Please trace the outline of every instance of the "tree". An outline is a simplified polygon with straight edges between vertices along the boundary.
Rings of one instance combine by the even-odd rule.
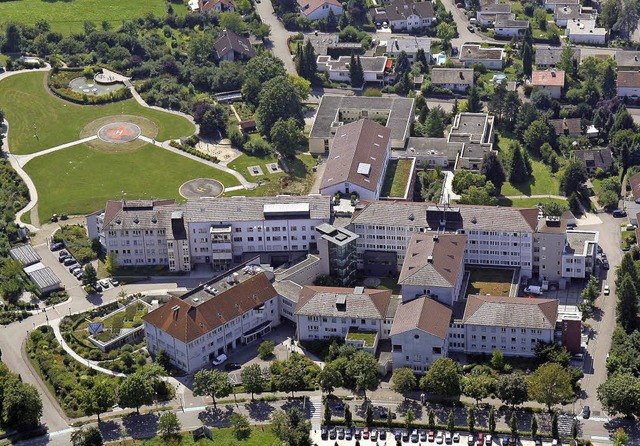
[[[118,264],[117,257],[116,253],[113,251],[109,251],[106,256],[105,264],[105,268],[107,272],[110,276],[114,275],[118,268]]]
[[[161,348],[158,352],[155,359],[156,363],[162,367],[165,371],[169,371],[172,367],[169,355],[165,349]]]
[[[237,34],[243,34],[246,30],[247,26],[242,17],[238,12],[233,11],[227,11],[219,13],[219,21],[221,29],[225,29],[230,30]]]
[[[510,428],[511,434],[514,438],[518,436],[518,429],[517,422],[516,411],[512,411],[511,417],[510,420]]]
[[[40,424],[40,418],[42,414],[43,407],[41,398],[34,386],[25,383],[20,380],[18,374],[18,379],[13,379],[7,383],[4,387],[2,406],[2,415],[6,425],[10,426],[20,431],[34,429]]]
[[[544,120],[536,120],[530,124],[530,126],[524,131],[523,140],[527,149],[534,152],[538,152],[542,144],[549,142],[551,137],[551,131],[549,126]]]
[[[299,99],[295,94],[291,94],[295,88],[287,76],[278,76],[264,83],[258,97],[258,106],[255,113],[258,131],[264,135],[270,136],[272,127],[280,119],[285,119],[294,118],[298,125],[302,126],[303,122],[303,117],[302,106]]]
[[[241,374],[242,384],[246,392],[251,393],[251,398],[253,402],[254,399],[254,393],[262,391],[266,382],[259,364],[251,364],[241,370]]]
[[[515,124],[515,129],[518,135],[522,136],[531,123],[538,119],[539,114],[534,104],[530,102],[524,102],[520,107],[517,113]]]
[[[490,361],[492,367],[496,370],[501,371],[504,367],[504,356],[501,351],[500,349],[496,348],[493,353],[492,357]]]
[[[391,380],[391,390],[395,391],[403,395],[406,401],[407,394],[413,390],[417,387],[417,381],[414,373],[412,369],[406,368],[399,368],[394,370]]]
[[[621,0],[620,12],[617,20],[613,28],[614,31],[618,31],[627,38],[630,38],[632,34],[638,26],[638,23],[640,19],[640,13],[638,10],[638,6],[637,1],[633,0]]]
[[[573,192],[569,197],[568,200],[569,210],[575,215],[579,215],[583,212],[582,211],[580,200],[577,192]]]
[[[489,181],[494,185],[498,194],[506,179],[506,175],[503,166],[495,152],[491,151],[484,155],[480,171],[486,178]]]
[[[379,385],[378,368],[377,361],[373,355],[367,352],[360,350],[358,350],[352,357],[345,370],[345,377],[353,383],[355,384],[355,389],[364,393],[365,402],[366,400],[366,390],[374,390]]]
[[[626,445],[629,441],[630,437],[629,436],[624,430],[621,426],[620,428],[616,429],[616,430],[613,435],[613,445],[616,446],[622,446]]]
[[[331,32],[336,30],[338,25],[338,20],[333,11],[334,10],[330,8],[326,18],[326,26],[327,30]]]
[[[365,422],[367,426],[372,426],[374,421],[373,406],[370,404],[368,404],[365,413]]]
[[[139,414],[139,407],[145,405],[153,403],[154,395],[155,393],[151,381],[140,373],[134,373],[124,379],[118,388],[117,393],[117,402],[120,407],[127,408],[135,408],[137,413]]]
[[[298,408],[293,408],[286,411],[278,410],[274,412],[271,422],[273,431],[283,443],[292,446],[311,446],[312,443],[309,435],[311,426],[305,419],[303,414]]]
[[[629,334],[638,328],[637,307],[637,303],[638,301],[636,288],[629,274],[623,274],[621,282],[616,291],[618,299],[616,310],[616,322]]]
[[[608,30],[612,30],[614,26],[618,19],[620,2],[617,0],[605,0],[602,4],[601,13],[599,17],[603,26]]]
[[[388,427],[392,427],[393,423],[393,413],[390,408],[387,412],[387,421],[386,419],[387,425]]]
[[[307,100],[312,91],[311,85],[310,81],[300,76],[294,75],[288,75],[289,80],[290,80],[294,87],[294,92],[301,103]]]
[[[621,287],[623,277],[628,274],[631,279],[633,284],[637,287],[639,278],[638,279],[638,275],[633,257],[631,253],[627,251],[623,256],[620,264],[617,269],[616,274],[616,287]]]
[[[158,421],[158,433],[166,439],[172,437],[176,435],[180,432],[181,428],[181,424],[177,416],[174,412],[164,412],[160,417]]]
[[[456,31],[455,27],[447,22],[442,22],[437,25],[436,30],[436,36],[442,40],[442,44],[445,49],[449,46],[451,40],[455,37]]]
[[[530,429],[532,437],[534,437],[534,439],[537,435],[538,427],[537,418],[534,413],[531,418],[531,422]]]
[[[567,197],[574,193],[580,193],[583,187],[584,182],[587,180],[587,175],[586,168],[578,161],[575,160],[570,162],[564,170],[560,184],[560,188]]]
[[[428,413],[428,424],[430,429],[434,429],[435,427],[435,411],[432,409],[430,409]]]
[[[331,425],[332,413],[332,411],[329,403],[329,399],[326,399],[324,407],[323,424],[328,426]]]
[[[447,429],[452,432],[455,428],[455,417],[453,411],[454,410],[450,410],[447,421]]]
[[[273,341],[263,341],[258,348],[258,357],[263,360],[266,360],[272,357],[274,352],[275,344]]]
[[[293,117],[288,119],[280,119],[275,123],[271,129],[270,136],[272,142],[276,150],[285,158],[293,158],[300,144],[304,138],[300,128],[298,127],[298,123]]]
[[[477,407],[479,405],[479,401],[484,398],[488,397],[491,393],[495,385],[495,380],[490,376],[482,374],[483,375],[477,375],[471,374],[463,378],[463,394],[476,400]]]
[[[344,418],[346,426],[351,426],[352,424],[352,412],[351,414],[350,406],[347,404],[345,404],[344,407]]]
[[[103,436],[98,428],[93,426],[86,429],[82,429],[75,431],[71,435],[71,442],[73,446],[102,446],[104,442]]]
[[[107,381],[100,381],[84,393],[81,406],[82,406],[83,410],[87,415],[91,415],[95,414],[98,418],[98,422],[100,422],[100,414],[108,411],[116,403],[116,396],[113,388]]]
[[[218,104],[208,105],[208,110],[204,113],[199,123],[200,125],[200,134],[204,136],[216,136],[217,134],[225,129],[228,119],[229,114],[228,109]]]
[[[507,375],[503,375],[498,378],[496,384],[496,395],[503,403],[514,407],[527,401],[528,395],[528,387],[525,376],[519,373],[515,373]]]
[[[440,106],[436,106],[430,110],[426,107],[425,107],[428,113],[424,122],[424,130],[425,136],[437,138],[441,138],[444,137],[444,131],[446,127],[445,121],[446,115],[444,111]]]
[[[416,62],[421,63],[421,72],[424,74],[428,73],[429,65],[428,60],[427,62],[426,54],[423,48],[419,48],[417,51],[416,56]]]
[[[318,376],[318,380],[320,387],[322,391],[330,394],[338,387],[342,386],[343,382],[342,375],[340,371],[334,363],[329,362],[325,365],[324,369],[320,372]]]
[[[467,111],[471,113],[479,113],[483,111],[483,106],[480,97],[479,89],[475,84],[468,90],[467,105]]]
[[[460,395],[461,389],[461,378],[458,364],[449,358],[438,358],[432,365],[426,373],[420,380],[420,387],[426,391],[444,396],[455,396]]]
[[[475,424],[476,420],[475,415],[475,409],[471,406],[468,410],[467,423],[469,432],[474,432],[475,428]]]
[[[559,437],[558,424],[558,420],[557,413],[554,412],[552,416],[551,429],[551,434],[552,438],[558,439]]]
[[[513,141],[510,145],[510,153],[511,151],[509,162],[509,181],[512,183],[517,184],[525,182],[529,179],[530,173],[528,169],[519,143]]]
[[[603,81],[601,86],[602,96],[603,99],[610,99],[616,96],[616,89],[617,77],[616,70],[612,64],[607,64],[604,71],[603,76]]]
[[[18,24],[14,23],[7,23],[5,30],[5,35],[4,44],[2,47],[2,52],[21,52],[22,32],[21,28]]]
[[[489,413],[488,420],[488,424],[489,432],[494,435],[496,428],[495,409],[492,404]]]
[[[237,440],[243,440],[248,438],[251,434],[251,428],[248,420],[246,416],[242,414],[238,413],[234,413],[229,419],[233,429],[234,435]]]
[[[209,370],[203,369],[194,374],[193,393],[196,396],[207,396],[211,397],[215,408],[217,407],[216,398],[223,398],[231,394],[232,390],[232,386],[229,380],[229,374],[216,369]]]
[[[523,71],[524,75],[531,79],[532,71],[533,54],[531,46],[528,43],[523,45],[522,55]]]
[[[356,88],[360,88],[364,83],[364,73],[361,64],[359,64],[359,56],[357,59],[354,53],[351,54],[349,69],[349,76],[352,87]]]
[[[406,413],[405,418],[405,425],[407,429],[411,429],[412,425],[415,420],[415,416],[414,412],[412,408],[409,408]]]
[[[83,285],[95,289],[98,280],[97,276],[97,272],[93,265],[89,263],[84,268],[84,272],[82,277],[82,281]]]
[[[563,366],[557,363],[548,363],[539,367],[528,379],[529,389],[529,395],[531,399],[547,406],[549,412],[553,405],[561,403],[571,398],[573,394],[573,390],[570,376]]]

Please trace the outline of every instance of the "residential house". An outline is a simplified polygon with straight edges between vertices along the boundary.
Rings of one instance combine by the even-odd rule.
[[[464,258],[467,239],[466,235],[450,234],[442,234],[414,233],[408,244],[405,257],[398,280],[404,303],[422,296],[426,296],[450,307],[459,296],[464,276]],[[374,270],[369,262],[365,267],[365,271]]]
[[[632,98],[637,98],[640,94],[640,71],[618,71],[617,76],[617,96],[623,98],[623,97]]]
[[[412,157],[434,168],[437,166],[445,167],[454,166],[459,154],[465,143],[457,142],[449,142],[444,138],[412,137],[407,140],[406,150],[399,150],[391,152],[393,157]]]
[[[390,290],[366,289],[362,287],[349,288],[314,286],[305,286],[302,290],[295,311],[297,336],[298,340],[328,340],[332,338],[339,338],[344,339],[349,343],[353,343],[374,353],[380,340],[389,339],[394,316],[400,300],[398,297],[393,297]],[[369,333],[373,335],[370,342],[358,342],[357,333]],[[352,341],[348,342],[351,334]]]
[[[211,11],[216,13],[227,12],[235,12],[237,9],[235,2],[232,0],[198,0],[199,6],[199,11],[202,13],[206,13]]]
[[[551,71],[533,70],[531,84],[534,87],[548,92],[553,99],[560,99],[565,85],[565,72],[560,70],[549,70]]]
[[[468,170],[479,170],[485,154],[493,150],[493,140],[494,116],[482,113],[471,113],[465,112],[457,115],[454,119],[447,141],[451,143],[464,143],[453,170],[465,169]]]
[[[462,336],[458,338],[452,337],[454,331],[450,329],[449,340],[449,351],[462,351],[468,354],[492,354],[494,350],[498,349],[506,356],[535,357],[535,347],[541,342],[549,343],[554,342],[559,303],[557,299],[506,297],[496,296],[470,295],[467,299],[466,306],[461,320],[454,320],[453,325],[461,325]]]
[[[337,0],[297,0],[301,15],[302,15],[312,21],[323,19],[327,17],[331,10],[335,16],[338,17],[343,13],[343,10],[341,2]]]
[[[558,5],[555,9],[554,16],[554,20],[557,26],[561,27],[566,28],[569,21],[576,21],[595,20],[595,15],[590,13],[583,10],[581,5],[568,5]]]
[[[546,47],[537,46],[535,53],[535,65],[538,70],[545,70],[551,68],[555,68],[560,61],[564,47]],[[581,50],[578,48],[573,48],[573,57],[576,62],[580,62]]]
[[[584,279],[593,274],[596,262],[598,239],[599,233],[596,231],[590,231],[568,230],[566,234],[566,245],[565,243],[562,259],[562,277],[568,279],[576,278],[579,279]]]
[[[631,190],[632,199],[636,201],[640,200],[640,173],[636,173],[631,177],[629,179],[629,186]]]
[[[359,235],[357,242],[358,262],[358,269],[366,271],[366,265],[375,264],[383,259],[388,262],[386,275],[393,275],[400,271],[405,258],[410,239],[414,232],[423,232],[429,234],[455,233],[468,235],[465,256],[465,265],[520,267],[523,275],[531,278],[533,270],[533,234],[536,230],[538,213],[537,209],[526,209],[463,205],[453,206],[414,202],[386,201],[373,201],[358,204],[348,227],[353,232]]]
[[[343,193],[348,196],[353,193],[357,193],[361,200],[375,200],[379,198],[385,176],[386,169],[390,155],[390,129],[369,120],[363,119],[358,121],[339,127],[336,132],[319,189],[321,194],[331,196],[339,192]]]
[[[488,69],[499,70],[504,67],[504,48],[486,48],[482,47],[478,44],[464,44],[460,47],[459,58],[464,67],[469,68],[476,64],[482,64]]]
[[[251,44],[249,38],[243,37],[230,30],[224,29],[214,42],[214,53],[217,60],[222,61],[247,60],[255,56],[256,54],[255,50]]]
[[[258,339],[279,324],[280,318],[278,307],[279,296],[265,273],[252,265],[249,273],[248,265],[243,265],[235,271],[230,271],[178,297],[173,297],[166,303],[143,317],[147,351],[155,357],[161,349],[166,352],[172,365],[188,373],[194,373],[198,370],[209,365],[214,358]]]
[[[640,69],[640,51],[635,51],[617,50],[614,55],[614,60],[616,61],[617,67],[619,71],[632,71]]]
[[[611,168],[613,161],[612,153],[610,148],[601,148],[603,149],[583,150],[576,150],[572,152],[573,159],[580,161],[586,168],[589,175],[593,175],[597,169],[601,169],[605,172],[608,172]]]
[[[328,154],[334,142],[333,137],[340,126],[362,119],[368,119],[378,122],[385,122],[385,126],[391,130],[390,140],[392,148],[404,148],[407,138],[410,134],[410,126],[414,119],[414,99],[397,97],[373,97],[324,95],[321,99],[309,137],[309,151],[314,154]]]
[[[410,0],[390,0],[389,3],[385,2],[384,6],[372,8],[372,13],[373,21],[380,27],[385,21],[393,31],[411,31],[432,26],[436,20],[432,1],[422,1],[418,2]]]
[[[418,373],[425,373],[434,361],[447,356],[448,352],[447,336],[452,313],[450,308],[425,296],[404,302],[398,306],[390,333],[392,346],[393,369],[407,367]]]
[[[598,45],[606,45],[607,33],[606,28],[597,27],[595,19],[582,20],[580,19],[576,19],[568,21],[565,35],[566,35],[571,43],[576,43]]]
[[[511,13],[497,13],[494,25],[494,31],[496,35],[509,37],[518,36],[524,34],[529,25],[529,20],[519,20],[515,18],[515,14]]]
[[[583,134],[580,118],[564,118],[562,119],[549,119],[548,121],[553,128],[556,136],[566,136],[577,137]]]
[[[551,12],[555,12],[558,6],[562,7],[565,6],[572,6],[577,7],[581,4],[579,0],[544,0],[544,5],[547,11]]]
[[[384,55],[390,58],[397,59],[403,50],[412,63],[415,62],[415,58],[419,49],[424,50],[427,62],[431,60],[431,39],[422,37],[410,36],[397,36],[385,42],[380,42],[380,46],[384,46],[385,50]]]
[[[359,42],[341,42],[339,38],[339,34],[313,33],[305,36],[305,45],[308,40],[313,47],[316,54],[325,56],[327,55],[337,57],[340,55],[350,55],[351,53],[360,54],[362,51],[362,44]]]
[[[337,59],[333,59],[329,56],[317,56],[317,70],[321,72],[328,72],[331,80],[350,83],[349,68],[351,56],[341,56]],[[361,56],[360,61],[364,74],[364,81],[380,83],[384,82],[384,75],[387,64],[388,58],[384,56]]]
[[[446,88],[454,92],[464,93],[466,90],[474,85],[474,73],[473,69],[465,68],[433,68],[431,71],[431,84],[439,87]]]
[[[479,24],[485,26],[490,26],[494,24],[496,20],[496,14],[509,14],[512,12],[511,3],[494,3],[484,6],[483,4],[480,9],[476,13],[476,18]]]

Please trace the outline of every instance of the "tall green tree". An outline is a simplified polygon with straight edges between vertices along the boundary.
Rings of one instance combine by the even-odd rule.
[[[438,394],[444,396],[458,396],[461,392],[461,375],[459,369],[458,364],[449,358],[438,358],[432,365],[426,373],[420,380],[420,385],[425,391]]]
[[[455,417],[453,411],[454,410],[450,410],[447,421],[447,430],[451,432],[454,431],[455,427]]]
[[[542,120],[533,121],[525,131],[523,136],[523,140],[527,149],[535,153],[539,153],[542,145],[551,141],[551,129],[548,123]]]
[[[518,436],[518,430],[516,413],[517,412],[513,411],[512,412],[510,420],[510,428],[511,434],[514,438]]]
[[[328,397],[325,401],[324,407],[323,424],[327,426],[331,426],[332,415],[332,411],[329,402],[329,401]]]
[[[360,60],[359,56],[356,57],[354,53],[351,54],[349,69],[349,76],[352,87],[356,88],[360,88],[364,83],[364,74]]]
[[[309,422],[305,420],[304,414],[298,408],[293,408],[286,411],[280,410],[275,411],[272,417],[272,430],[283,443],[292,446],[311,446],[312,442],[310,436],[310,431],[311,427]]]
[[[537,418],[535,414],[533,414],[531,418],[531,422],[530,427],[531,434],[534,438],[537,436],[538,428]]]
[[[274,123],[270,133],[270,138],[275,150],[285,158],[291,159],[295,157],[296,152],[302,142],[304,137],[298,123],[295,118],[291,118],[287,119],[280,119]]]
[[[552,406],[566,401],[572,397],[573,391],[570,375],[562,365],[555,363],[548,363],[539,367],[528,379],[529,389],[529,395],[531,399],[547,406],[547,408],[550,412]]]
[[[475,430],[475,425],[476,421],[475,414],[475,410],[473,407],[469,407],[471,408],[468,408],[468,413],[467,420],[468,428],[469,432],[474,432]]]
[[[34,429],[39,426],[43,410],[43,406],[41,398],[35,387],[25,383],[18,379],[14,379],[7,383],[4,387],[2,407],[2,414],[5,424],[21,431]]]
[[[434,429],[435,427],[435,411],[432,409],[430,409],[428,413],[428,425],[430,429]]]
[[[532,74],[533,56],[533,52],[531,46],[526,43],[523,46],[522,55],[523,71],[524,75],[530,78]]]
[[[82,278],[82,282],[84,286],[87,286],[93,289],[96,287],[98,278],[97,277],[97,272],[93,265],[89,263],[84,268],[84,272]]]
[[[558,424],[558,420],[557,413],[554,412],[552,416],[551,428],[551,432],[552,438],[558,439],[559,437]]]
[[[404,396],[405,401],[408,393],[414,390],[417,386],[417,381],[414,373],[412,369],[406,368],[399,368],[394,370],[391,380],[391,390],[399,393]]]
[[[575,160],[570,162],[564,169],[560,184],[560,188],[567,197],[574,193],[579,193],[583,190],[583,185],[587,179],[587,175],[586,168],[578,161]]]
[[[639,277],[636,268],[632,253],[628,252],[623,255],[621,262],[616,271],[616,287],[620,286],[625,275],[629,275],[632,279],[632,283],[637,287],[639,283]]]
[[[97,415],[99,423],[101,414],[108,411],[116,403],[116,395],[112,386],[106,381],[101,381],[97,383],[90,389],[85,392],[82,398],[81,406],[86,415]]]
[[[456,28],[452,25],[446,22],[442,22],[437,25],[436,30],[436,36],[442,41],[443,47],[445,49],[449,47],[451,41],[455,36],[456,32]]]
[[[477,375],[471,374],[464,377],[463,382],[463,394],[475,400],[478,407],[480,400],[489,396],[493,391],[495,384],[495,379],[488,375]]]
[[[297,95],[291,93],[295,91],[294,86],[287,76],[278,76],[264,83],[259,95],[258,106],[256,110],[256,119],[257,127],[261,134],[267,136],[271,136],[271,130],[277,121],[281,119],[285,120],[292,118],[297,122],[300,127],[303,125],[303,116],[302,105]]]
[[[338,387],[343,386],[343,380],[342,375],[336,363],[330,362],[325,365],[323,370],[319,373],[318,377],[318,381],[320,385],[321,390],[326,393],[330,394]]]
[[[215,409],[217,406],[216,398],[223,398],[230,395],[232,392],[232,385],[229,379],[228,373],[215,369],[208,370],[203,368],[194,375],[193,394],[196,396],[208,396],[212,398]]]
[[[158,432],[163,438],[167,439],[175,436],[180,433],[181,428],[181,424],[176,414],[176,413],[170,411],[162,414],[158,421]]]
[[[101,446],[104,444],[104,440],[102,434],[98,428],[94,426],[91,426],[86,429],[82,428],[73,432],[71,435],[71,442],[72,446]]]
[[[638,302],[637,291],[630,274],[624,274],[622,277],[621,282],[616,291],[618,302],[616,308],[616,321],[629,334],[638,328]]]
[[[496,396],[505,404],[514,407],[527,401],[528,397],[528,387],[526,377],[518,372],[506,375],[502,375],[497,379],[496,386]]]
[[[492,357],[490,361],[492,367],[496,370],[501,371],[504,367],[504,356],[499,348],[495,348]]]
[[[478,87],[474,85],[468,90],[467,101],[467,111],[473,113],[479,113],[483,111],[483,105],[481,101]]]
[[[442,108],[438,105],[430,110],[426,107],[424,107],[423,110],[426,108],[428,113],[424,122],[424,128],[425,136],[437,138],[441,138],[444,137],[444,131],[446,127],[445,121],[446,117],[446,114]]]
[[[412,408],[409,408],[406,413],[405,418],[405,425],[407,429],[411,429],[415,420],[415,416],[414,412]]]
[[[485,176],[487,180],[492,182],[495,187],[498,195],[502,186],[506,180],[506,175],[504,169],[500,160],[495,152],[491,151],[484,155],[480,170],[481,174]]]
[[[488,419],[488,428],[490,433],[494,435],[496,428],[495,409],[493,405],[490,408]]]
[[[372,404],[368,404],[365,413],[365,422],[367,426],[372,426],[374,421],[373,406]]]
[[[352,356],[346,367],[345,373],[347,378],[348,379],[355,384],[354,386],[357,391],[363,391],[365,402],[367,398],[366,390],[375,390],[379,384],[380,380],[378,373],[378,363],[374,356],[367,352],[359,350]]]
[[[253,402],[254,399],[254,393],[258,392],[262,392],[266,383],[263,373],[259,364],[252,364],[243,368],[241,371],[242,384],[245,391],[251,393],[251,398]]]
[[[607,64],[604,71],[603,76],[603,81],[601,87],[601,94],[604,99],[610,99],[616,96],[617,73],[615,67],[611,64]]]
[[[352,424],[352,414],[350,408],[351,407],[347,404],[345,404],[344,407],[344,417],[345,423],[347,426],[351,426]]]
[[[528,169],[519,143],[513,141],[510,146],[509,173],[509,181],[512,183],[517,184],[525,182],[529,179],[530,173]]]
[[[137,413],[139,414],[139,406],[152,404],[153,402],[155,392],[151,382],[147,377],[139,373],[135,373],[126,377],[119,386],[117,392],[117,402],[120,407],[125,408],[135,408]]]

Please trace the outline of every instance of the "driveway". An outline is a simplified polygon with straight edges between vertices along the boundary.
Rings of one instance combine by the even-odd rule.
[[[270,26],[271,30],[270,36],[265,41],[265,48],[271,50],[274,55],[282,60],[288,74],[297,74],[294,63],[288,48],[287,39],[294,34],[286,30],[283,25],[278,19],[274,11],[270,0],[262,0],[254,5],[256,10],[264,23]]]

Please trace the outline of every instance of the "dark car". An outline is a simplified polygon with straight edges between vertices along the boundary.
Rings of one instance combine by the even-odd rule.
[[[602,265],[605,270],[608,270],[610,267],[608,261],[604,260],[606,261],[603,261]]]
[[[69,266],[73,265],[77,263],[77,261],[75,258],[71,257],[65,259],[63,263],[65,266]]]
[[[50,245],[50,250],[53,251],[58,251],[64,248],[64,243],[60,242],[58,242]]]
[[[475,29],[473,25],[468,25],[468,27],[467,27],[470,32],[473,33],[475,32]]]
[[[345,432],[345,439],[347,440],[351,440],[353,436],[353,432],[351,428],[347,428]]]
[[[335,427],[334,427],[329,430],[329,439],[331,440],[335,440],[337,437],[337,431]]]
[[[394,436],[396,440],[401,440],[402,438],[402,430],[396,428]]]
[[[378,431],[378,436],[379,440],[386,440],[387,434],[386,430],[382,429]]]
[[[97,284],[96,284],[94,288],[95,291],[99,293],[103,291],[103,289],[101,285]]]
[[[402,441],[404,442],[408,442],[410,438],[410,434],[411,434],[409,430],[406,430],[402,432]]]
[[[508,436],[504,436],[502,440],[502,446],[508,446],[510,442],[510,437]]]
[[[237,363],[229,363],[225,365],[225,371],[233,371],[241,369],[241,365]]]
[[[339,440],[344,440],[345,438],[345,432],[344,428],[338,428],[338,435],[337,435]]]
[[[322,429],[321,427],[321,439],[323,440],[327,440],[328,438],[328,433],[327,429],[323,427]]]
[[[419,441],[419,435],[417,430],[413,430],[411,433],[411,442],[416,443]]]
[[[624,217],[627,215],[626,211],[619,209],[617,209],[612,212],[613,217],[617,217],[616,218],[620,217]]]
[[[582,415],[583,419],[589,419],[590,415],[590,407],[588,406],[584,406],[582,411]]]
[[[340,402],[338,402],[334,404],[333,408],[337,411],[343,411],[344,409],[344,405]]]
[[[58,253],[59,257],[59,258],[64,256],[68,256],[70,254],[67,251],[63,250]]]
[[[427,434],[426,430],[421,430],[420,433],[420,441],[422,442],[426,442],[427,440]]]
[[[535,446],[542,446],[542,442],[540,438],[536,438],[535,441]]]
[[[354,437],[357,441],[358,440],[362,439],[362,430],[360,428],[356,428],[355,430]]]
[[[73,257],[68,253],[64,255],[59,257],[59,263],[63,263],[66,260]]]

